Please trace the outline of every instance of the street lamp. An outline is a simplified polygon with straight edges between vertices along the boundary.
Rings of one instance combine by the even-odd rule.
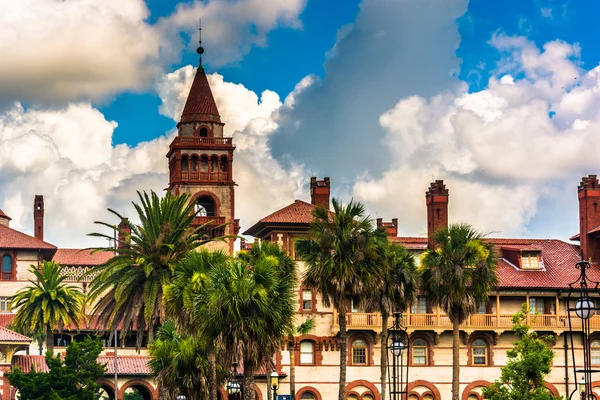
[[[388,371],[388,379],[389,391],[391,400],[406,400],[407,396],[408,380],[408,360],[409,338],[405,328],[401,325],[401,312],[394,312],[394,323],[392,327],[388,332],[387,343],[387,348],[391,356],[387,363]]]
[[[227,390],[229,395],[234,399],[243,399],[243,388],[238,375],[237,371],[237,367],[238,363],[234,361],[232,364],[233,368],[232,374],[227,384]]]
[[[180,394],[176,396],[176,400],[187,400],[187,397],[185,395],[181,394]]]
[[[592,381],[592,373],[600,372],[600,370],[592,370],[591,365],[590,332],[591,325],[590,324],[592,317],[598,309],[594,300],[600,298],[599,282],[590,280],[587,275],[587,271],[590,267],[590,263],[586,261],[581,261],[576,264],[576,268],[580,270],[580,275],[577,280],[569,284],[570,289],[566,301],[566,306],[569,326],[571,354],[572,355],[574,374],[574,381],[578,383],[576,388],[570,393],[569,400],[578,391],[582,400],[592,399],[593,397],[591,385]],[[582,338],[583,358],[583,366],[579,363],[579,369],[577,363],[573,342],[573,333],[578,332],[579,325]],[[577,373],[581,373],[582,379],[578,382],[577,377]]]
[[[271,386],[273,390],[273,400],[277,400],[277,389],[279,389],[279,374],[275,371],[274,371],[270,374]]]

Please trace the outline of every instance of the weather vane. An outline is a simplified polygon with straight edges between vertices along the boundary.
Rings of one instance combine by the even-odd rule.
[[[198,54],[200,55],[200,66],[202,69],[202,54],[204,53],[204,49],[202,46],[202,42],[201,37],[202,35],[201,18],[199,20],[199,46],[197,49]]]

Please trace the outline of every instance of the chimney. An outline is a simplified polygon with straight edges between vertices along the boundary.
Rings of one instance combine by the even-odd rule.
[[[35,195],[34,202],[34,236],[36,239],[43,240],[44,238],[44,201],[42,195]]]
[[[324,180],[319,180],[315,177],[311,177],[310,184],[311,204],[322,207],[329,210],[330,196],[330,178],[325,176]]]
[[[596,175],[590,175],[587,177],[583,177],[578,189],[580,228],[580,248],[583,254],[584,260],[590,260],[594,263],[600,263],[600,248],[599,244],[597,228],[600,228],[600,185]]]
[[[9,225],[11,218],[7,215],[0,209],[0,225],[4,226],[9,227]]]
[[[130,242],[131,229],[128,224],[128,218],[124,218],[117,227],[117,239],[116,248],[127,247]]]
[[[433,237],[436,231],[448,228],[448,209],[449,193],[444,184],[443,180],[437,180],[431,183],[426,195],[427,217],[428,243],[428,248],[432,249],[437,246]]]
[[[384,229],[389,237],[397,237],[398,233],[398,220],[397,218],[393,218],[390,222],[383,222],[383,218],[377,218],[376,223],[377,221],[377,228],[380,229]]]

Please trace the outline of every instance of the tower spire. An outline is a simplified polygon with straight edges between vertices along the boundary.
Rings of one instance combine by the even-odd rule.
[[[197,49],[198,55],[199,53],[199,68],[202,68],[203,70],[202,59],[202,54],[204,53],[204,49],[202,46],[202,42],[201,38],[202,34],[201,21],[201,17],[199,20],[199,46]]]

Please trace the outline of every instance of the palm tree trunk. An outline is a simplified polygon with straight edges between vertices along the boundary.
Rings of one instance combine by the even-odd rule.
[[[271,392],[272,390],[270,382],[270,378],[272,370],[271,371],[271,366],[270,362],[266,361],[269,359],[266,356],[264,361],[265,363],[266,378],[267,382],[266,389],[266,395],[267,399],[271,399],[272,398],[272,394]]]
[[[217,383],[216,362],[216,358],[213,339],[209,339],[207,347],[208,365],[208,375],[209,398],[212,399],[217,399]]]
[[[383,309],[381,313],[382,317],[382,322],[381,345],[381,360],[380,362],[381,366],[380,370],[381,374],[381,400],[386,400],[387,366],[387,343],[388,327],[387,325],[388,315]]]
[[[294,338],[293,338],[289,341],[288,345],[290,365],[290,392],[291,400],[295,400],[295,359]]]
[[[342,296],[339,303],[339,321],[340,353],[340,372],[339,383],[338,400],[346,400],[345,392],[346,380],[347,356],[347,347],[346,314],[346,301],[344,296]]]
[[[53,331],[52,327],[48,326],[47,325],[46,336],[46,348],[47,352],[53,353],[54,347],[53,341],[54,343],[53,336]]]
[[[245,367],[251,363],[244,359],[243,386],[243,400],[255,400],[254,381],[254,372]]]
[[[453,320],[453,337],[452,358],[453,362],[452,371],[452,400],[458,400],[459,398],[460,369],[460,329],[460,324],[457,316]]]

